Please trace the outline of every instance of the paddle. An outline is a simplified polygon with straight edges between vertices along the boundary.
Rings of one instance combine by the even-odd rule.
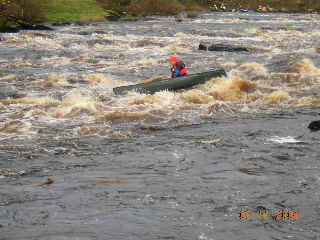
[[[150,82],[163,80],[171,78],[170,76],[160,76],[158,77],[151,78],[144,80],[143,80],[135,84],[141,84]]]

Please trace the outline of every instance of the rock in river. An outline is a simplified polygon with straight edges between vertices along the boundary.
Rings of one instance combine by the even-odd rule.
[[[223,51],[234,52],[238,52],[242,51],[249,52],[249,48],[241,46],[234,46],[226,44],[219,43],[215,44],[208,45],[204,43],[200,43],[199,46],[199,50],[212,51]]]
[[[320,120],[316,120],[318,121],[312,121],[308,126],[308,128],[312,131],[319,131],[320,129]]]
[[[0,100],[1,100],[5,99],[9,97],[14,98],[18,97],[20,95],[17,89],[13,85],[5,84],[0,84]]]

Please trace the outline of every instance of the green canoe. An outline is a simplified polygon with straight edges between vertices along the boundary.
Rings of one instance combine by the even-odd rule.
[[[166,80],[160,80],[132,85],[124,86],[113,88],[113,92],[117,95],[125,94],[129,91],[135,91],[139,93],[153,94],[153,93],[164,90],[176,90],[188,88],[198,84],[202,84],[209,80],[213,78],[219,77],[226,76],[225,70],[221,69],[211,71],[193,74],[189,74],[181,77],[165,79]]]

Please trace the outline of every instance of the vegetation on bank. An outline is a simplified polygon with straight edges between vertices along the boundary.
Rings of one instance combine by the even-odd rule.
[[[103,8],[94,0],[40,0],[43,1],[47,1],[43,8],[44,20],[47,21],[56,23],[71,22],[91,22],[104,21],[105,12]]]
[[[172,15],[177,14],[182,11],[195,10],[207,10],[215,3],[218,7],[223,2],[226,7],[230,9],[236,9],[240,7],[255,9],[259,6],[266,6],[278,11],[293,12],[320,12],[320,0],[0,0],[0,29],[9,29],[32,28],[35,23],[46,22],[58,23],[75,22],[86,22],[124,19],[125,20],[133,20],[137,18],[155,14],[160,15]],[[191,17],[196,15],[190,14]]]
[[[112,0],[97,0],[98,3],[105,9],[111,10],[118,13],[123,12],[134,16],[158,14],[163,15],[177,14],[178,13],[185,10],[205,10],[214,5],[219,7],[222,3],[229,9],[237,9],[240,7],[248,9],[257,9],[260,7],[258,6],[271,8],[277,11],[290,12],[316,12],[320,11],[320,0],[120,0],[116,1]]]
[[[96,0],[0,0],[0,29],[11,30],[15,30],[29,26],[31,29],[33,25],[45,22],[58,23],[78,22],[79,23],[90,22],[105,21],[105,10],[98,4]]]
[[[209,8],[208,1],[192,0],[121,0],[117,1],[109,0],[97,0],[98,3],[105,9],[111,10],[117,12],[124,12],[127,14],[134,16],[138,16],[155,15],[153,14],[162,15],[173,15],[178,13],[182,11],[191,10],[204,10]]]
[[[240,5],[244,7],[245,8],[253,8],[255,9],[259,7],[259,6],[270,7],[278,11],[287,12],[319,12],[320,10],[320,1],[318,0],[236,0],[238,1],[230,0],[225,0],[224,2],[226,6],[232,8],[236,8],[240,6]],[[218,2],[219,4],[219,1],[215,1],[213,0],[213,2]]]

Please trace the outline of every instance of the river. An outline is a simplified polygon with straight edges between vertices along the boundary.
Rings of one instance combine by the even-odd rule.
[[[0,41],[0,83],[15,88],[20,97],[1,99],[0,107],[0,240],[63,240],[67,239],[84,240],[90,239],[137,240],[164,239],[169,240],[298,239],[320,239],[320,169],[319,132],[311,132],[308,128],[310,121],[319,120],[320,88],[320,16],[316,14],[253,13],[206,13],[194,18],[154,17],[132,22],[93,23],[88,25],[55,26],[53,31],[25,31],[1,34],[4,41]],[[132,92],[122,96],[114,96],[112,88],[159,76],[169,76],[169,58],[173,54],[186,63],[189,74],[224,67],[228,77],[217,78],[194,88],[177,92],[162,91],[151,96]],[[249,51],[236,52],[199,50],[199,42],[209,44],[223,43],[232,46],[245,46]]]

